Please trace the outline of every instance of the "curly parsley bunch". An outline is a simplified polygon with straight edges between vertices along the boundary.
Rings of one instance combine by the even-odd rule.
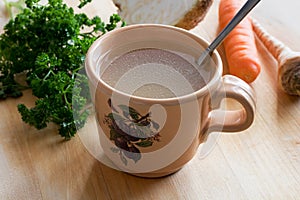
[[[39,0],[25,0],[26,7],[15,18],[10,20],[4,27],[4,32],[0,37],[0,99],[4,99],[10,96],[14,97],[18,97],[22,95],[21,90],[27,87],[31,88],[33,93],[37,98],[34,108],[28,108],[23,104],[18,105],[18,110],[22,116],[22,120],[38,129],[46,128],[49,121],[59,125],[59,134],[66,139],[70,139],[76,133],[78,128],[82,128],[84,125],[88,116],[88,110],[84,108],[90,97],[88,90],[87,76],[82,72],[85,56],[91,44],[99,37],[106,32],[112,30],[117,27],[120,22],[122,27],[124,24],[118,15],[114,14],[110,17],[110,21],[107,25],[97,16],[91,19],[85,14],[75,14],[73,9],[64,4],[62,0],[49,0],[46,5],[39,4]],[[27,85],[22,85],[15,80],[15,76],[23,72],[26,76]],[[92,0],[80,0],[80,8]],[[84,32],[83,28],[88,28],[89,32]]]

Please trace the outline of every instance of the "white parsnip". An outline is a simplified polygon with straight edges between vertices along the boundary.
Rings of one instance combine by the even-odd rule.
[[[273,56],[278,62],[278,82],[281,87],[287,94],[300,96],[300,52],[296,52],[292,50],[283,43],[276,38],[270,34],[254,19],[252,19],[253,30],[264,45]]]

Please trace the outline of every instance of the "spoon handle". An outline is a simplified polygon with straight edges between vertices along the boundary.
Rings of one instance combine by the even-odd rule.
[[[213,51],[215,50],[226,37],[234,28],[237,24],[239,24],[246,15],[261,1],[259,0],[248,0],[244,5],[239,11],[228,24],[220,33],[215,39],[208,47],[210,55]]]
[[[200,56],[198,60],[198,64],[201,64],[207,56],[212,54],[212,53],[220,44],[226,37],[234,28],[237,24],[239,24],[246,15],[261,1],[259,0],[248,0],[233,18],[227,25],[219,34],[213,41],[205,50]]]

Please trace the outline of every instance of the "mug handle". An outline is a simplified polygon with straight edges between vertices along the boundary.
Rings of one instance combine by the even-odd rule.
[[[237,132],[242,131],[246,129],[253,123],[256,107],[254,90],[245,82],[239,78],[231,75],[225,75],[222,77],[223,87],[219,88],[217,92],[216,91],[217,99],[213,106],[212,104],[212,109],[209,113],[208,118],[209,116],[209,126],[208,133],[213,131],[224,132]],[[221,104],[222,100],[227,98],[230,98],[235,100],[241,104],[243,108],[236,110],[225,110],[219,109]]]

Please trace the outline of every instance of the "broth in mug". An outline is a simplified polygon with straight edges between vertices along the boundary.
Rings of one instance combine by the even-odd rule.
[[[156,48],[144,48],[130,51],[114,59],[108,66],[101,75],[101,79],[109,85],[123,92],[136,96],[150,98],[169,98],[186,95],[202,88],[205,84],[203,76],[197,68],[195,60],[192,56],[179,52]]]

